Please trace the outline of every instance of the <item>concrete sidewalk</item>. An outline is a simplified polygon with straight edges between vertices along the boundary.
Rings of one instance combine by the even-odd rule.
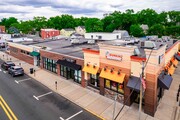
[[[36,68],[36,72],[34,77],[34,74],[29,74],[29,68],[31,68],[35,66],[29,64],[10,56],[8,56],[8,60],[10,57],[12,61],[18,66],[20,62],[22,64],[21,65],[24,69],[26,74],[35,79],[54,91],[55,92],[65,97],[71,101],[87,110],[92,113],[98,116],[107,120],[112,120],[113,111],[114,107],[114,101],[90,90],[86,88],[81,87],[80,85],[70,80],[67,80],[57,75],[45,70],[38,68]],[[180,74],[180,65],[178,66],[179,72],[178,69],[176,74],[175,72],[174,79],[175,79],[171,86],[170,90],[165,92],[165,94],[162,99],[155,115],[155,117],[152,117],[142,112],[141,115],[141,120],[171,120],[174,111],[175,105],[174,103],[176,102],[174,98],[175,91],[177,91],[177,86],[180,82],[178,78]],[[139,116],[138,108],[138,104],[134,104],[129,107],[125,106],[123,110],[118,117],[117,120],[138,120],[138,114]],[[115,117],[123,105],[120,103],[116,102]],[[6,61],[7,61],[7,56],[5,55],[4,59],[3,56],[4,52],[0,52],[0,58]],[[55,85],[55,81],[57,81],[57,91]]]

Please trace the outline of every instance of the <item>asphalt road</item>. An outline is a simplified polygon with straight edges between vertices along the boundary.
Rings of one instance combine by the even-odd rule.
[[[19,120],[99,120],[101,119],[92,114],[75,104],[63,97],[55,93],[40,83],[26,75],[13,77],[1,68],[0,69],[0,94],[9,107],[17,118]],[[8,116],[2,106],[0,106],[0,120],[8,120]],[[0,60],[0,64],[4,61]],[[0,100],[1,103],[3,101],[1,100]]]

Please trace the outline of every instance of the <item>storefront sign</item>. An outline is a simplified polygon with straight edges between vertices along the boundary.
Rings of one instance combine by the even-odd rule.
[[[159,58],[158,63],[160,64],[162,61],[164,57],[164,54],[160,55]]]
[[[106,58],[109,59],[113,60],[122,61],[123,56],[122,55],[118,55],[110,53],[107,51],[106,54]]]
[[[76,63],[76,60],[68,58],[64,58],[64,60],[65,60],[72,63]]]

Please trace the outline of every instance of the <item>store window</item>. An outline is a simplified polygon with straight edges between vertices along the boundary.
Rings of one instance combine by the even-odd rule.
[[[81,83],[81,70],[75,70],[74,77],[74,81],[78,83]]]
[[[109,89],[118,93],[123,94],[124,94],[124,83],[119,83],[106,79],[105,80],[105,88]]]
[[[43,68],[44,68],[52,72],[57,73],[56,61],[54,60],[49,59],[44,57],[43,60]]]
[[[99,89],[100,85],[99,79],[97,78],[99,78],[99,74],[93,75],[95,74],[90,74],[90,76],[89,85],[98,89]]]

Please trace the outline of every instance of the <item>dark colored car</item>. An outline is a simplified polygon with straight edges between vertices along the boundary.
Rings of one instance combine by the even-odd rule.
[[[19,75],[24,75],[24,69],[22,67],[18,66],[12,66],[8,69],[8,73],[12,75],[13,77]]]
[[[8,62],[5,62],[1,64],[1,68],[2,68],[6,70],[8,70],[9,67],[14,66],[16,65],[11,61],[6,61]]]

